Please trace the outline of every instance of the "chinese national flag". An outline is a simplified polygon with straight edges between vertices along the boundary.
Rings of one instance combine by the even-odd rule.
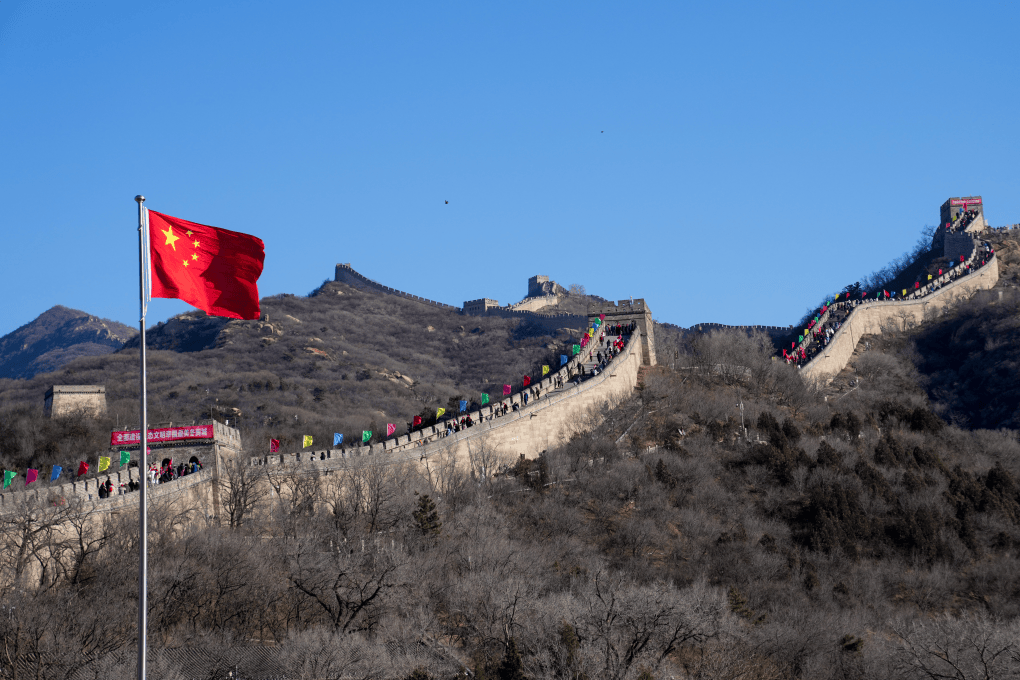
[[[263,270],[264,244],[260,239],[249,235],[191,222],[149,210],[151,278],[152,297],[181,299],[213,316],[252,320],[258,319],[260,315],[257,281]]]

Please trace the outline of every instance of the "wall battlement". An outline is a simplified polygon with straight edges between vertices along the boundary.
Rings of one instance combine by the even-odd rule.
[[[452,310],[459,311],[456,307],[410,294],[384,285],[368,278],[353,270],[350,263],[337,263],[335,270],[335,281],[344,283],[359,288],[365,288],[411,300],[435,307]]]

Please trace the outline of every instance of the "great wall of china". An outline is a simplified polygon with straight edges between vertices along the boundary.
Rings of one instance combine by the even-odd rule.
[[[476,426],[449,435],[437,424],[369,446],[247,457],[248,465],[264,468],[269,475],[288,472],[325,473],[355,465],[385,465],[408,462],[426,466],[440,458],[451,458],[459,464],[476,467],[479,460],[513,460],[520,456],[533,457],[561,442],[582,423],[592,407],[615,403],[634,392],[641,367],[656,365],[652,314],[643,299],[589,305],[588,315],[550,314],[510,307],[485,307],[480,312],[527,319],[555,327],[579,328],[604,314],[607,324],[636,322],[637,328],[620,352],[599,375],[589,376],[599,344],[592,342],[560,368],[529,387],[469,413]],[[985,265],[970,274],[950,281],[948,273],[902,300],[857,303],[823,350],[802,368],[802,378],[820,384],[830,380],[848,364],[863,334],[878,334],[889,329],[903,330],[933,317],[979,290],[992,288],[998,280],[998,261],[994,254]],[[238,431],[215,422],[216,439],[208,445],[214,463],[201,472],[150,488],[153,499],[182,499],[193,507],[205,508],[208,519],[221,517],[220,484],[223,457],[244,456]],[[22,510],[29,504],[48,505],[59,499],[77,498],[90,503],[101,513],[118,512],[137,504],[137,494],[127,493],[98,501],[97,488],[101,478],[90,478],[83,481],[0,494],[0,513]],[[354,271],[349,264],[337,264],[335,280],[465,314],[469,303],[461,309],[384,286]],[[774,338],[790,331],[790,327],[701,324],[692,328],[701,332],[728,329],[765,332]],[[116,486],[137,480],[137,468],[107,474]],[[495,411],[504,401],[515,409],[500,418]],[[573,386],[570,381],[587,370],[589,377]],[[962,265],[968,266],[978,254],[975,247]]]

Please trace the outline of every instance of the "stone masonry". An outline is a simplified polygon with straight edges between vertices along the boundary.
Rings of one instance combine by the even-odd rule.
[[[106,399],[105,386],[99,385],[54,385],[45,392],[44,412],[49,417],[59,417],[78,412],[82,412],[92,416],[98,416],[106,413]]]
[[[588,317],[589,321],[599,318],[601,314],[605,314],[605,323],[609,325],[637,322],[637,332],[641,345],[641,365],[646,366],[656,365],[654,334],[654,326],[650,309],[642,298],[622,300],[617,303],[608,302],[599,304],[593,303],[588,306]]]

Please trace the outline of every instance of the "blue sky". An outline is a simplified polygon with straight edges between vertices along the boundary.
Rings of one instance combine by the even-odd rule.
[[[1016,3],[620,3],[112,2],[0,1],[0,232],[4,251],[2,335],[58,303],[131,324],[137,324],[137,250],[134,195],[144,193],[152,210],[256,235],[267,243],[261,294],[309,293],[342,262],[387,285],[454,305],[482,296],[512,303],[524,297],[527,277],[539,273],[608,298],[645,297],[658,320],[676,323],[790,324],[819,299],[908,250],[948,196],[982,194],[992,224],[1020,223],[1017,29],[1020,9]],[[157,300],[149,310],[150,324],[187,309],[183,302]]]

